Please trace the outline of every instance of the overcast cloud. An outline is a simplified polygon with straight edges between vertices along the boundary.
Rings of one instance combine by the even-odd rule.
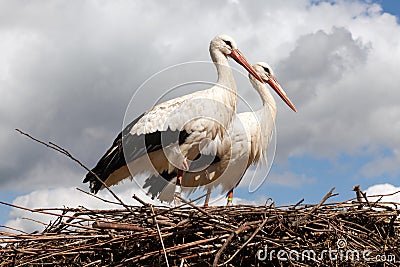
[[[299,111],[295,114],[276,98],[278,105],[276,162],[283,165],[291,158],[310,157],[334,162],[341,155],[369,157],[357,173],[370,179],[383,175],[399,177],[400,89],[400,28],[395,16],[382,12],[380,6],[359,1],[339,1],[334,4],[324,2],[300,0],[286,1],[186,1],[184,6],[181,1],[44,1],[38,2],[14,1],[0,1],[0,147],[0,196],[7,191],[19,192],[32,199],[25,203],[34,203],[39,194],[53,189],[52,197],[36,204],[61,205],[57,198],[65,188],[87,186],[80,184],[85,171],[63,157],[28,140],[15,132],[13,128],[20,128],[43,140],[53,141],[70,151],[90,167],[94,165],[121,129],[126,108],[135,90],[151,75],[174,64],[198,60],[209,60],[208,43],[218,33],[226,33],[235,38],[239,47],[251,62],[266,61],[273,67],[278,78]],[[306,177],[292,169],[281,171],[276,171],[271,183],[288,186],[311,183],[319,176]],[[150,107],[154,100],[141,96],[135,107],[138,115]],[[239,93],[250,101],[258,100],[258,95],[248,86],[239,88]],[[159,87],[148,93],[155,97],[160,96],[165,88]],[[208,80],[215,81],[215,73]],[[231,66],[238,68],[232,60]]]

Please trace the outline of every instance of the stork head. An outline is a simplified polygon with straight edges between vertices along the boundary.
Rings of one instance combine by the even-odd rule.
[[[231,55],[232,50],[237,49],[237,45],[234,39],[231,37],[225,34],[222,34],[217,36],[211,41],[210,46],[210,50],[218,50],[224,54],[224,55],[229,56],[230,53]]]
[[[215,37],[210,43],[210,52],[214,62],[216,62],[215,53],[219,52],[226,57],[230,57],[242,66],[258,80],[262,82],[261,78],[254,69],[237,47],[235,40],[231,37],[225,34],[223,34]]]
[[[268,83],[280,97],[292,110],[296,112],[296,109],[294,105],[291,101],[287,96],[286,92],[284,91],[274,75],[274,73],[272,69],[267,63],[263,62],[259,62],[255,64],[254,63],[253,67],[262,79],[264,83]],[[250,79],[255,79],[250,76],[249,74],[249,76]]]

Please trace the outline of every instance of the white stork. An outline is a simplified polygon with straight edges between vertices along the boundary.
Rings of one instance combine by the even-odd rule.
[[[207,189],[208,195],[206,198],[205,206],[207,206],[210,192],[214,187],[222,186],[221,191],[225,192],[229,191],[228,196],[228,205],[232,202],[233,194],[233,190],[240,182],[246,171],[251,164],[256,164],[262,157],[266,162],[266,151],[272,136],[277,109],[275,100],[265,84],[268,83],[292,110],[296,111],[295,107],[289,99],[275,77],[271,68],[267,63],[259,62],[252,66],[262,79],[262,83],[249,74],[249,78],[252,85],[257,91],[262,99],[263,107],[255,112],[246,112],[235,115],[232,123],[228,129],[228,133],[221,139],[218,137],[200,152],[212,158],[212,163],[197,172],[196,170],[185,172],[183,178],[182,185],[186,193],[190,193],[200,187]],[[174,179],[172,183],[164,188],[158,196],[161,201],[172,202]],[[164,178],[169,179],[173,178],[172,174],[163,173]],[[191,168],[202,168],[192,163]],[[152,181],[148,180],[147,186],[152,186]],[[150,188],[149,192],[155,193],[154,189]]]
[[[211,41],[209,50],[212,59],[217,69],[218,77],[216,85],[206,90],[199,91],[170,100],[157,105],[134,120],[117,136],[112,145],[92,170],[107,186],[115,185],[127,177],[132,178],[139,174],[147,172],[154,173],[169,173],[177,169],[178,185],[182,178],[183,170],[189,169],[186,159],[192,160],[199,154],[199,145],[202,140],[214,140],[217,135],[223,136],[224,128],[229,126],[235,113],[237,98],[237,90],[227,57],[231,57],[253,75],[262,80],[238,49],[235,41],[227,35],[219,35]],[[83,182],[90,182],[90,190],[94,193],[103,188],[102,183],[89,171]]]

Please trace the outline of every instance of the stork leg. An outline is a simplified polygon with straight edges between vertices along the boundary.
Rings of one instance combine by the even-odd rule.
[[[204,204],[204,207],[208,207],[210,198],[211,190],[210,188],[207,188],[207,192]]]
[[[183,164],[184,170],[187,170],[185,171],[189,170],[189,165],[187,161],[187,160],[186,156],[183,161]]]
[[[227,197],[227,206],[233,205],[232,201],[233,199],[233,189],[232,189],[228,192]]]
[[[177,177],[175,189],[174,196],[174,200],[175,206],[180,205],[181,200],[179,198],[181,195],[182,188],[182,184],[183,170],[181,170],[179,169],[177,173]]]
[[[186,156],[183,160],[183,166],[184,170],[179,169],[178,168],[177,175],[176,185],[175,187],[174,200],[175,206],[176,206],[180,205],[181,201],[179,197],[181,196],[182,189],[182,185],[183,173],[185,169],[186,171],[189,170],[189,165],[187,161],[187,160]]]

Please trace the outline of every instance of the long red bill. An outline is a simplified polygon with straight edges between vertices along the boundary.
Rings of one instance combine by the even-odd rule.
[[[243,55],[238,49],[233,49],[231,52],[231,54],[229,56],[233,58],[235,61],[241,65],[258,80],[261,82],[265,82],[263,80],[258,74],[247,60]]]
[[[275,91],[288,106],[295,112],[297,112],[297,111],[294,105],[287,96],[286,94],[275,77],[271,75],[270,75],[269,79],[266,81]]]

